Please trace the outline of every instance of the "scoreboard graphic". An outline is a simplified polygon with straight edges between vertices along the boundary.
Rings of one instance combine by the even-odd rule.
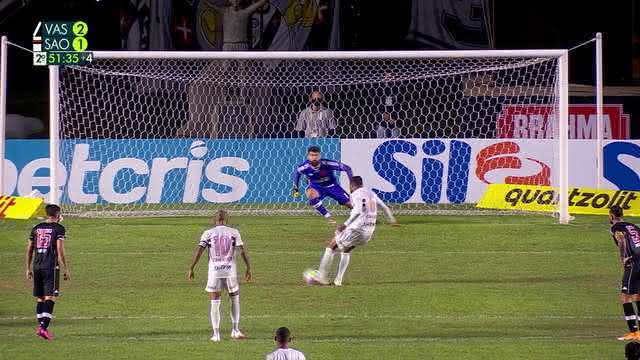
[[[40,21],[34,30],[32,43],[33,49],[33,64],[37,66],[56,65],[84,65],[90,63],[93,59],[93,54],[87,50],[89,46],[86,36],[89,32],[89,28],[86,22],[82,21],[68,22],[44,22]]]

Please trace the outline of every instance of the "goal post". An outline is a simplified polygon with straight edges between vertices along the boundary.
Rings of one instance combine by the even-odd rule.
[[[6,109],[7,91],[7,60],[8,40],[6,36],[1,36],[0,39],[0,196],[5,190],[5,181],[4,177],[5,171],[6,137],[6,123],[7,113]]]
[[[482,186],[498,180],[486,171],[502,174],[501,169],[520,169],[522,160],[509,154],[526,150],[535,153],[525,161],[548,162],[553,170],[544,183],[539,176],[514,175],[526,184],[557,186],[559,193],[559,222],[568,223],[568,71],[567,50],[506,50],[452,51],[288,52],[201,52],[97,51],[90,66],[50,66],[51,134],[51,202],[60,202],[71,212],[109,211],[114,214],[166,214],[208,211],[219,204],[252,213],[309,212],[313,210],[303,201],[289,197],[291,172],[303,160],[308,145],[320,144],[327,157],[334,157],[355,168],[381,197],[399,211],[472,211]],[[548,118],[539,124],[552,138],[510,142],[508,126],[500,129],[499,119],[503,111],[516,108],[522,103],[543,108]],[[318,124],[336,123],[330,134],[321,138],[304,138],[297,126],[312,91],[321,91],[325,101]],[[483,158],[488,168],[469,163]]]

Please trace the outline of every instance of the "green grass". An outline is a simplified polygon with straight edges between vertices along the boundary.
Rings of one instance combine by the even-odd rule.
[[[189,358],[260,359],[273,348],[273,331],[280,326],[289,326],[295,337],[294,347],[300,348],[312,359],[623,359],[624,345],[613,338],[626,330],[617,296],[621,274],[605,217],[580,217],[570,226],[557,225],[551,217],[517,216],[403,216],[401,229],[380,225],[374,240],[365,248],[355,250],[343,288],[303,286],[300,273],[307,267],[316,267],[323,250],[323,242],[332,235],[332,229],[317,217],[236,217],[232,219],[242,233],[253,262],[255,281],[241,286],[242,328],[251,339],[240,343],[229,340],[229,301],[223,297],[223,343],[209,343],[208,302],[203,289],[206,278],[206,263],[202,260],[193,284],[184,279],[197,240],[210,221],[204,218],[65,219],[68,236],[66,244],[73,280],[64,284],[51,327],[57,338],[50,344],[34,336],[35,321],[31,287],[22,274],[25,239],[32,222],[0,222],[0,359],[33,359],[41,355],[49,359],[185,359]]]

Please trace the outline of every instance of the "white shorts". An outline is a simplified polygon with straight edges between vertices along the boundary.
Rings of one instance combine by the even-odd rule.
[[[239,291],[239,285],[237,277],[233,277],[223,278],[209,276],[206,288],[205,289],[206,292],[221,292],[226,289],[228,293],[233,293]]]
[[[353,229],[348,228],[341,232],[336,235],[336,243],[340,251],[343,251],[355,246],[359,246],[366,245],[369,241],[372,235]]]

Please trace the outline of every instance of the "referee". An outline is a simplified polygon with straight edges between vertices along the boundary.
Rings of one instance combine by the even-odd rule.
[[[49,204],[44,208],[48,219],[32,228],[27,248],[25,259],[26,276],[28,280],[33,280],[33,295],[36,299],[36,310],[38,325],[36,334],[46,340],[50,340],[54,337],[47,329],[51,320],[56,299],[59,294],[59,280],[60,264],[64,269],[64,279],[69,281],[70,277],[69,269],[65,259],[64,246],[65,228],[59,223],[62,219],[60,206]]]

